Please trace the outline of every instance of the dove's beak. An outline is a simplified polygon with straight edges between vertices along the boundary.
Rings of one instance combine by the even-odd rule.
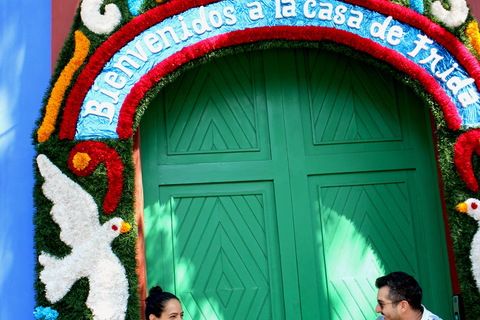
[[[128,223],[126,223],[122,221],[122,225],[120,231],[121,234],[128,232],[131,230],[131,225]]]
[[[468,211],[468,204],[464,202],[459,204],[458,204],[456,208],[457,210],[458,211],[462,213],[467,213]]]

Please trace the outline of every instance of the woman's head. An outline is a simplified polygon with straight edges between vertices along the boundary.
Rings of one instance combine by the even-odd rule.
[[[177,297],[170,293],[163,291],[160,286],[155,286],[150,289],[149,294],[145,301],[146,301],[145,315],[147,320],[176,320],[183,319],[183,311],[180,303]]]

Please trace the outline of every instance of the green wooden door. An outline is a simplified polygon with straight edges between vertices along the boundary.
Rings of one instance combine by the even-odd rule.
[[[188,319],[375,319],[376,277],[391,271],[402,270],[414,275],[420,281],[425,293],[424,304],[444,318],[451,317],[450,303],[451,289],[434,156],[427,111],[415,95],[390,77],[364,64],[319,50],[272,50],[247,53],[217,60],[189,71],[161,91],[144,115],[141,124],[142,161],[144,181],[147,270],[148,286],[158,284],[180,296]]]

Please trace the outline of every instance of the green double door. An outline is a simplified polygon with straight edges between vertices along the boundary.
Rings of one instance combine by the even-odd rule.
[[[392,271],[402,270],[415,276],[424,288],[424,305],[444,318],[451,318],[451,289],[443,221],[428,113],[422,103],[412,92],[389,76],[367,65],[328,52],[301,49],[258,51],[217,59],[203,66],[190,70],[160,92],[143,116],[140,129],[145,201],[145,232],[148,286],[158,285],[177,294],[181,300],[187,319],[225,320],[260,319],[375,319],[376,290],[374,282],[377,277]]]

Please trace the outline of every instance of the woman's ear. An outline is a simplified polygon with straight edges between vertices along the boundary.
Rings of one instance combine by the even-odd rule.
[[[148,320],[157,320],[157,317],[155,315],[151,314],[150,313]]]

